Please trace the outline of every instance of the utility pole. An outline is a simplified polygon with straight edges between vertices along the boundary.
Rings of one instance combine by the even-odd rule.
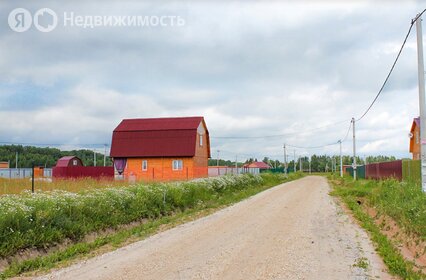
[[[340,177],[343,177],[343,166],[342,151],[342,141],[340,140],[338,141],[340,145]]]
[[[420,113],[420,138],[421,172],[421,179],[422,188],[423,192],[426,192],[426,123],[425,100],[425,80],[424,63],[423,52],[422,29],[422,19],[419,13],[416,20],[417,42],[418,66],[419,97]]]
[[[338,172],[337,171],[337,161],[335,156],[333,156],[334,169],[334,173]]]
[[[283,147],[284,149],[284,174],[287,175],[287,160],[286,149],[286,145],[285,142]]]
[[[235,166],[236,172],[238,175],[238,164],[237,163],[238,159],[238,155],[236,155],[235,162]]]
[[[355,118],[352,118],[353,134],[353,165],[352,163],[353,171],[353,177],[355,181],[356,179],[356,171],[357,167],[356,160],[356,146],[355,129]]]
[[[104,144],[104,168],[106,165],[106,158],[107,148],[107,144]]]
[[[18,166],[18,152],[16,152],[16,158],[15,167],[17,170]]]
[[[34,177],[35,179],[34,172],[34,163],[32,163],[32,168],[31,179],[32,185],[31,190],[33,194],[34,192]]]
[[[220,176],[219,161],[220,150],[217,150],[217,166],[218,176]]]
[[[302,159],[301,155],[300,157],[299,155],[299,170],[303,172]]]
[[[311,156],[309,156],[309,174],[311,174]]]
[[[219,166],[219,160],[220,150],[217,150],[217,166]]]
[[[294,153],[294,172],[298,171],[295,169],[297,169],[296,158],[295,149],[293,155]]]
[[[94,165],[96,168],[96,159],[97,161],[96,156],[96,149],[94,149]]]

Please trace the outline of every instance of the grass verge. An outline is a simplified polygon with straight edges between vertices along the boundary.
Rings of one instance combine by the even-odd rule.
[[[174,226],[209,214],[222,208],[242,200],[269,188],[281,183],[297,179],[304,175],[296,173],[289,175],[287,179],[283,175],[277,174],[262,174],[258,183],[245,186],[237,185],[232,188],[216,185],[217,189],[212,196],[205,197],[203,203],[199,203],[199,200],[187,207],[176,209],[172,212],[167,212],[156,217],[150,218],[147,222],[129,228],[117,229],[112,233],[107,235],[98,237],[94,240],[90,242],[76,242],[63,249],[41,256],[21,261],[13,261],[0,275],[0,280],[30,272],[39,271],[44,271],[60,265],[65,265],[80,258],[92,256],[127,244],[145,238],[150,235],[166,228],[170,228]],[[167,203],[163,196],[162,201]]]
[[[382,215],[386,215],[395,219],[395,221],[405,229],[412,233],[417,233],[420,239],[424,239],[424,225],[423,220],[426,216],[426,212],[421,210],[425,208],[425,203],[417,204],[426,198],[419,187],[391,180],[385,181],[379,181],[361,180],[354,182],[352,178],[337,178],[329,175],[329,180],[333,188],[332,195],[340,197],[351,211],[362,227],[368,231],[372,240],[376,246],[376,250],[383,259],[391,274],[401,277],[403,279],[426,279],[426,275],[416,270],[413,263],[404,259],[394,242],[387,237],[381,230],[374,220],[366,211],[364,204],[374,208]],[[417,211],[413,218],[413,206]],[[408,217],[412,217],[411,221]]]

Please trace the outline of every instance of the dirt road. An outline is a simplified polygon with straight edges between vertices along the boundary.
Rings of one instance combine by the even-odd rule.
[[[384,271],[384,264],[375,253],[366,234],[346,215],[328,194],[329,186],[323,177],[311,176],[275,187],[207,217],[177,227],[115,251],[52,273],[40,279],[204,279],[384,279],[391,279]],[[367,269],[361,268],[363,263],[368,263]]]

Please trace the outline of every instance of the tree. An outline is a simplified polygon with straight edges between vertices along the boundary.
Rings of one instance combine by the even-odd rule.
[[[33,164],[36,166],[51,167],[55,166],[58,159],[64,156],[71,155],[81,158],[85,166],[89,166],[93,165],[94,153],[92,150],[84,150],[62,151],[56,148],[43,148],[30,146],[14,145],[4,145],[0,147],[0,161],[9,161],[11,167],[15,167],[16,163],[16,152],[18,152],[18,168],[29,168]],[[103,166],[104,155],[100,153],[96,153],[97,157],[97,166]],[[106,162],[107,166],[112,166],[112,161],[108,156]]]

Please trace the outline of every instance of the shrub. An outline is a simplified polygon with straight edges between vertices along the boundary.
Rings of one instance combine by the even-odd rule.
[[[236,176],[224,176],[215,178],[201,179],[189,182],[171,183],[160,183],[148,185],[138,184],[126,187],[87,190],[79,193],[72,193],[64,191],[38,192],[32,194],[28,192],[18,195],[5,195],[0,198],[0,258],[12,255],[21,249],[34,247],[38,248],[50,246],[68,239],[79,240],[88,233],[136,221],[144,218],[151,219],[170,214],[179,211],[200,206],[221,196],[225,196],[230,193],[264,184],[262,177],[249,174]]]

